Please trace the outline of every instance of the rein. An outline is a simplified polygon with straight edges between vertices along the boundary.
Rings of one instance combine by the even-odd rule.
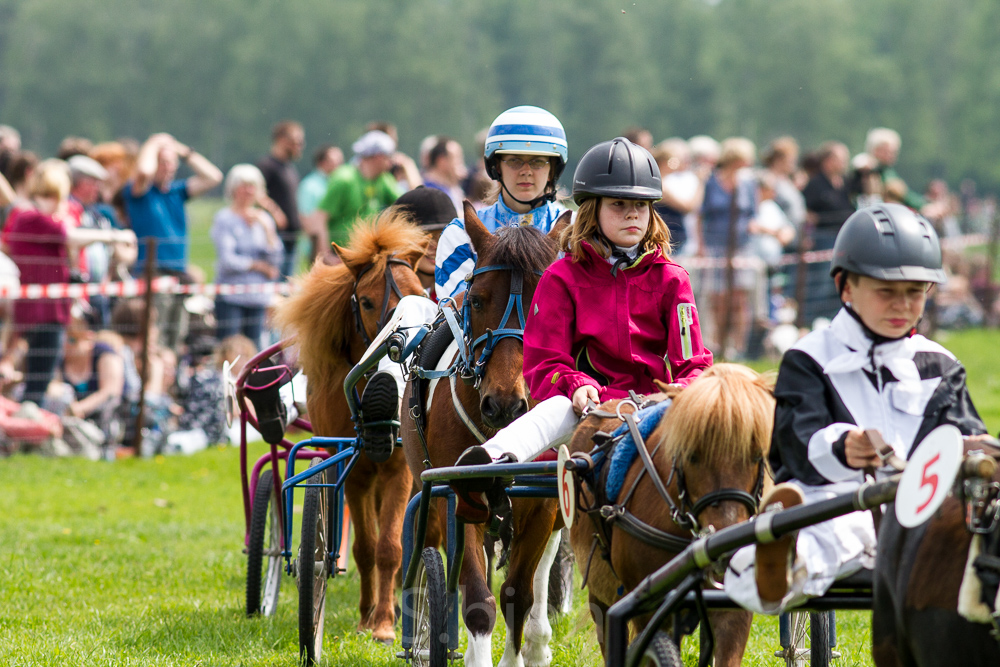
[[[388,320],[390,293],[394,293],[398,299],[402,299],[403,295],[394,278],[391,269],[392,265],[402,265],[412,270],[412,266],[404,260],[391,256],[387,258],[384,273],[386,289],[385,287],[381,312],[376,324],[376,333],[382,329]],[[355,318],[356,331],[361,335],[366,347],[371,345],[372,340],[364,327],[358,297],[358,288],[363,277],[375,264],[366,264],[357,274],[351,299],[351,308]]]

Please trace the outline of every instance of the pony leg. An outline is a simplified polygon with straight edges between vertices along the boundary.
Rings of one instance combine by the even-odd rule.
[[[482,546],[484,531],[481,526],[468,524],[464,526],[466,533],[464,554],[460,579],[462,589],[463,617],[468,635],[468,641],[464,660],[466,667],[492,667],[492,632],[496,618],[496,601],[486,584],[485,569],[485,554]]]
[[[530,511],[524,514],[526,520],[518,522],[513,543],[508,576],[501,589],[501,598],[507,629],[507,639],[500,667],[521,667],[525,665],[545,667],[551,662],[551,652],[548,647],[551,630],[547,616],[547,594],[548,574],[558,548],[558,535],[551,532],[555,517],[544,505],[537,505]],[[531,612],[538,613],[530,632],[534,633],[530,654],[522,655],[522,634],[525,630],[525,620],[532,622]],[[529,588],[528,581],[533,582]]]
[[[355,534],[352,552],[360,580],[360,598],[359,603],[360,619],[357,630],[363,631],[372,629],[372,616],[376,602],[375,577],[377,530],[374,493],[370,493],[366,485],[351,485],[351,477],[360,479],[359,471],[354,471],[345,486],[345,495],[350,512]]]
[[[395,621],[394,599],[396,578],[401,565],[402,557],[401,535],[404,514],[411,486],[411,478],[400,451],[396,452],[391,460],[381,466],[379,484],[382,489],[378,520],[379,535],[375,553],[375,561],[378,577],[376,605],[371,623],[373,640],[390,643],[395,639],[394,625]],[[385,470],[389,465],[395,469]]]
[[[607,617],[609,606],[602,601],[588,590],[588,606],[593,620],[598,642],[603,656],[605,656],[605,649],[604,624]]]
[[[551,568],[561,545],[561,530],[551,535],[541,560],[536,568],[533,583],[534,600],[525,626],[523,654],[526,667],[546,667],[551,663],[552,655],[549,644],[552,634],[552,629],[548,619],[548,582]]]
[[[750,631],[753,616],[751,612],[739,611],[728,611],[724,612],[711,612],[708,617],[715,638],[714,663],[716,667],[738,667],[741,663]]]

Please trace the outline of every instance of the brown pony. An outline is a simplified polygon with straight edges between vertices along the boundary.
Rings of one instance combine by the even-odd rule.
[[[1000,641],[991,635],[990,610],[982,601],[980,584],[973,578],[965,579],[970,548],[973,544],[973,535],[967,528],[961,499],[951,496],[926,524],[910,529],[903,528],[896,519],[893,504],[883,515],[879,532],[873,587],[872,638],[874,663],[879,667],[949,667],[955,664],[971,667],[1000,666]],[[975,548],[985,545],[984,553],[1000,551],[1000,526],[995,526],[991,534],[982,535]],[[1000,452],[976,443],[966,442],[966,455],[971,450],[985,450],[995,458],[1000,458]],[[985,475],[987,481],[1000,483],[1000,469],[993,468],[992,479]],[[959,614],[959,609],[966,610],[977,622],[971,621]]]
[[[684,390],[669,389],[674,401],[646,443],[657,472],[677,507],[685,507],[680,494],[685,492],[689,507],[708,494],[725,489],[742,490],[752,495],[761,490],[759,486],[771,440],[774,408],[772,380],[740,365],[719,364],[707,370]],[[602,648],[604,620],[608,607],[648,575],[673,558],[678,552],[649,545],[612,523],[607,561],[594,541],[604,532],[595,522],[600,514],[588,516],[579,511],[570,532],[577,563],[586,578],[590,607]],[[692,532],[676,524],[670,511],[638,457],[629,468],[618,499],[633,516],[647,525],[680,538],[692,538]],[[716,667],[734,667],[740,664],[752,621],[751,612],[711,612],[711,624],[716,637],[715,662]],[[724,497],[696,511],[695,519],[700,530],[719,529],[751,518],[747,505]],[[592,436],[598,431],[613,432],[621,423],[616,417],[606,418],[590,414],[579,426],[570,444],[571,452],[590,452],[593,448]],[[585,484],[577,507],[594,506],[596,497]],[[619,400],[601,405],[601,411],[614,413]],[[647,619],[639,619],[634,630],[641,630]],[[629,498],[624,498],[638,477],[638,482]]]
[[[477,256],[477,267],[512,267],[476,275],[464,298],[470,301],[472,340],[490,331],[517,325],[500,322],[510,297],[513,272],[521,274],[523,307],[527,313],[541,272],[556,259],[558,235],[570,218],[565,213],[548,237],[532,227],[506,227],[493,236],[480,221],[471,205],[465,202],[465,227]],[[528,638],[523,664],[547,665],[552,658],[546,645],[551,634],[545,612],[525,629],[525,619],[535,600],[533,589],[536,568],[547,576],[552,559],[538,567],[553,535],[558,508],[553,500],[518,499],[512,502],[513,530],[508,575],[501,587],[501,601],[507,625],[507,644],[501,664],[516,664],[520,657],[523,632]],[[488,438],[528,410],[530,398],[522,375],[523,347],[521,339],[510,337],[497,341],[477,387],[459,380],[454,383],[455,397],[481,434]],[[483,525],[465,525],[465,547],[459,583],[463,591],[463,617],[469,636],[464,661],[467,667],[492,665],[491,636],[496,617],[496,601],[487,584]],[[451,466],[466,448],[479,443],[453,407],[452,384],[445,378],[432,391],[425,435],[431,467]],[[401,430],[404,452],[415,477],[424,470],[425,454],[411,418],[403,414]],[[437,514],[443,531],[445,515],[442,504]],[[429,529],[428,540],[433,546],[433,536]],[[403,403],[407,406],[410,386]]]
[[[343,264],[329,266],[318,260],[309,273],[297,282],[297,291],[280,306],[275,317],[284,330],[296,336],[300,363],[308,379],[308,412],[315,436],[354,437],[355,431],[342,385],[349,371],[357,363],[382,324],[387,321],[399,298],[393,293],[384,301],[389,271],[402,296],[425,293],[412,267],[422,256],[428,240],[426,235],[410,222],[404,213],[389,208],[373,221],[360,221],[354,226],[347,249],[332,245]],[[395,451],[386,462],[375,464],[362,455],[345,482],[345,493],[355,532],[353,556],[360,575],[361,586],[359,630],[371,630],[373,639],[386,642],[394,641],[394,583],[402,560],[401,537],[403,517],[413,481],[401,451]],[[352,296],[356,298],[358,317],[352,310]],[[385,302],[387,312],[379,312]]]

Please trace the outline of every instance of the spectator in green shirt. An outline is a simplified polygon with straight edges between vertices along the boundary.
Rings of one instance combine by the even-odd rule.
[[[332,173],[325,193],[317,208],[326,215],[325,228],[329,239],[321,239],[321,246],[328,255],[330,241],[342,245],[346,243],[354,223],[357,219],[373,215],[394,203],[400,193],[396,181],[391,172],[395,150],[395,143],[390,136],[383,132],[375,130],[368,132],[352,145],[354,158],[350,164],[343,165]]]
[[[895,166],[901,144],[900,134],[891,128],[872,128],[866,136],[865,151],[874,158],[877,163],[876,171],[880,174],[883,188],[892,181],[897,181],[905,184],[896,171]],[[919,212],[925,204],[925,200],[915,191],[907,187],[901,201],[905,205]]]

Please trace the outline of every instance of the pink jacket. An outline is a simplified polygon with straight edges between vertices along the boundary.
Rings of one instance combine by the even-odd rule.
[[[712,354],[702,343],[699,320],[687,271],[665,258],[659,250],[643,255],[635,264],[612,275],[612,266],[585,242],[586,257],[578,263],[568,256],[555,262],[541,277],[527,316],[524,338],[524,375],[533,399],[542,400],[559,395],[570,397],[578,387],[589,384],[598,388],[601,400],[626,397],[630,388],[640,394],[658,391],[652,380],[686,385],[712,364]]]

